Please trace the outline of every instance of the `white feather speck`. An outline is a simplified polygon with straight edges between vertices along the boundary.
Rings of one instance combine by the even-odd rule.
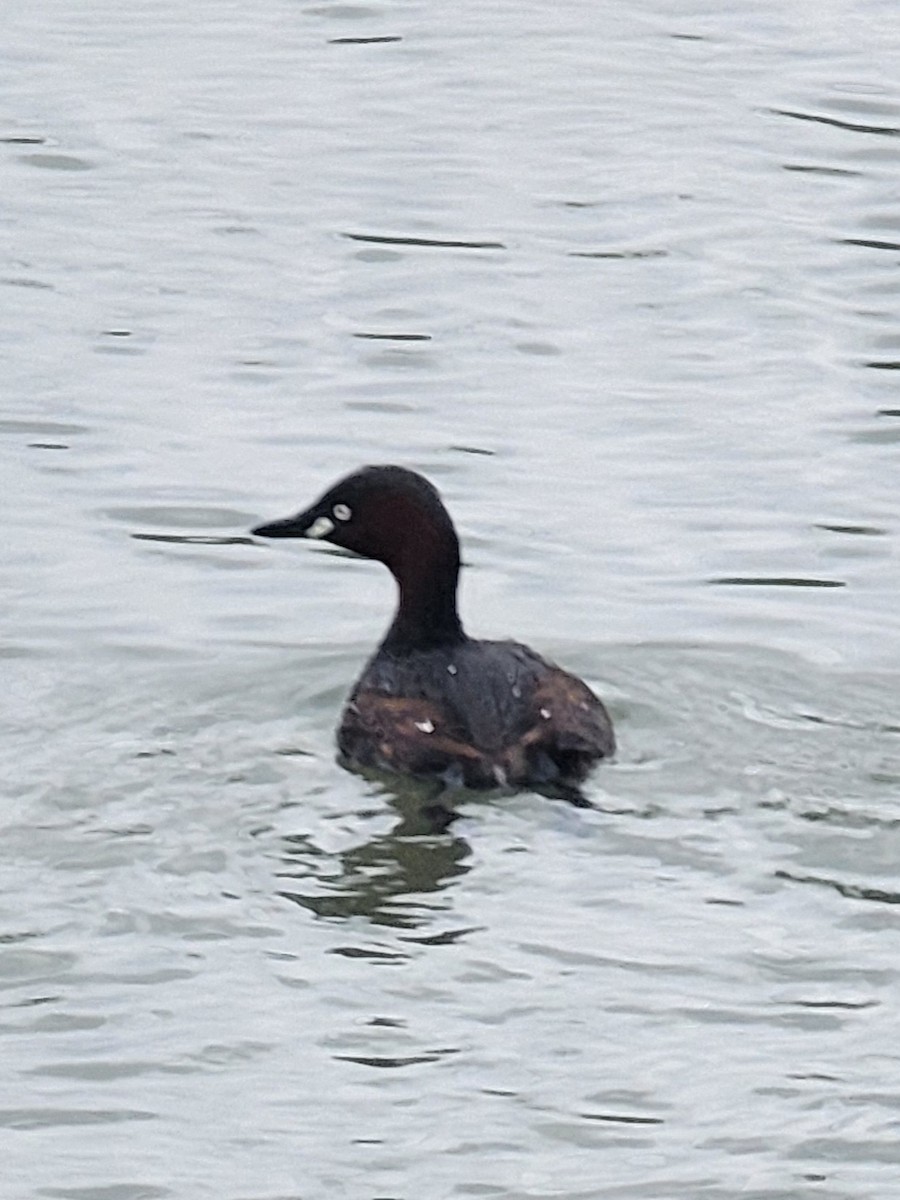
[[[428,734],[433,733],[435,728],[434,724],[430,720],[426,719],[425,721],[415,723],[416,728],[422,732]]]
[[[457,673],[457,667],[452,663],[447,666],[448,673],[452,676],[455,676]]]
[[[542,707],[540,710],[540,714],[542,718],[546,720],[550,719],[551,715],[551,710]]]

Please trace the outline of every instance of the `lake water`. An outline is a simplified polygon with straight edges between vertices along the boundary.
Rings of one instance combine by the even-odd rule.
[[[452,1200],[886,1200],[900,1171],[900,488],[900,25],[894,0],[698,2],[398,3],[46,0],[5,6],[0,94],[3,553],[0,557],[3,805],[0,811],[0,1199],[5,1200]],[[463,612],[472,633],[525,639],[589,679],[614,711],[621,751],[590,780],[591,812],[529,794],[452,797],[460,818],[442,832],[427,821],[428,788],[360,779],[335,765],[332,732],[343,696],[389,619],[393,585],[383,569],[294,544],[253,544],[248,526],[305,505],[339,475],[372,460],[422,469],[442,490],[464,538]]]

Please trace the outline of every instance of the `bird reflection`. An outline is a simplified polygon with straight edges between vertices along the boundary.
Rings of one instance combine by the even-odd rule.
[[[430,923],[436,913],[447,906],[437,897],[453,880],[467,872],[471,848],[466,840],[451,830],[458,816],[453,807],[454,794],[437,783],[392,777],[384,798],[398,819],[391,829],[336,855],[320,849],[307,834],[289,835],[283,838],[282,856],[286,867],[279,876],[306,886],[282,888],[278,894],[325,918],[364,916],[375,924],[411,929]],[[366,772],[366,777],[384,784],[384,776]]]

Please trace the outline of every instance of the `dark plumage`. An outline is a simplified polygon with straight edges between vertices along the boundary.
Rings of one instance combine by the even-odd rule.
[[[320,538],[387,565],[399,586],[398,608],[388,633],[351,692],[336,735],[341,754],[348,765],[381,767],[412,775],[435,776],[471,787],[490,787],[498,784],[569,787],[583,780],[594,763],[615,751],[613,728],[605,707],[585,683],[517,642],[471,640],[463,631],[455,600],[460,563],[458,538],[435,487],[417,473],[395,466],[365,467],[332,486],[313,506],[296,516],[255,528],[259,536]]]

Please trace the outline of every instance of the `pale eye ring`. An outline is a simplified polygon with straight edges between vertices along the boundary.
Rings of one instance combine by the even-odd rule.
[[[339,503],[333,506],[332,512],[335,519],[342,522],[346,522],[350,520],[352,516],[352,510],[345,504]]]

